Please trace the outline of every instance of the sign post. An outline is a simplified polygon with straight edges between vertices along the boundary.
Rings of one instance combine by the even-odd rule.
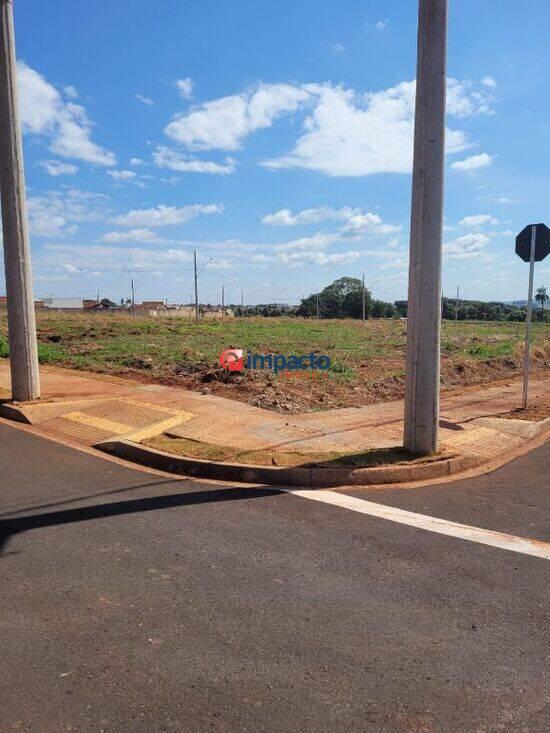
[[[522,406],[526,410],[528,402],[528,391],[530,364],[530,349],[532,314],[534,274],[534,267],[535,261],[542,261],[550,251],[550,229],[544,224],[526,226],[516,238],[516,254],[525,261],[530,263],[526,325],[524,358],[523,395]]]

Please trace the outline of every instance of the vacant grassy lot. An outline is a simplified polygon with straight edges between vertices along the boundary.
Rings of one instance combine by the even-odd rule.
[[[357,405],[400,398],[403,392],[406,322],[399,320],[369,320],[366,325],[350,320],[248,319],[194,322],[184,319],[155,319],[122,315],[66,314],[39,312],[37,316],[41,362],[171,384],[214,393],[266,407],[287,411]],[[444,322],[442,342],[442,383],[444,387],[481,383],[520,373],[525,324],[486,322]],[[312,351],[330,356],[332,366],[327,379],[306,379],[302,374],[288,378],[258,371],[229,374],[218,367],[218,355],[227,347],[241,348],[259,353],[308,354]],[[533,365],[535,370],[550,369],[550,324],[535,324],[533,330]],[[7,356],[5,312],[0,318],[0,356]]]

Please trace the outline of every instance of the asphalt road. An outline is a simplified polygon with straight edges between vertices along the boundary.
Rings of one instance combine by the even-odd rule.
[[[548,731],[550,727],[549,648],[550,561],[445,536],[270,490],[243,489],[185,480],[170,480],[128,468],[30,435],[4,423],[0,425],[0,633],[0,731],[69,731],[415,731]],[[542,540],[550,538],[550,452],[547,445],[488,476],[421,489],[350,492],[362,498],[434,516]]]

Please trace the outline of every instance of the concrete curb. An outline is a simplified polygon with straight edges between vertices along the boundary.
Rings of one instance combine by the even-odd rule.
[[[474,421],[476,425],[497,430],[500,432],[519,436],[528,439],[533,439],[545,434],[550,431],[550,417],[538,422],[528,421],[517,419],[507,419],[486,417],[484,418],[479,418]]]
[[[0,406],[0,417],[10,420],[30,425],[32,422],[21,408],[11,403],[2,403]]]
[[[274,485],[287,485],[314,488],[324,488],[348,485],[374,485],[403,483],[420,480],[428,480],[450,476],[478,466],[485,462],[484,458],[476,454],[413,465],[400,465],[366,468],[343,468],[307,467],[303,466],[287,468],[248,465],[235,463],[226,463],[176,456],[125,439],[113,439],[96,444],[94,447],[109,454],[145,466],[176,474],[202,478]]]

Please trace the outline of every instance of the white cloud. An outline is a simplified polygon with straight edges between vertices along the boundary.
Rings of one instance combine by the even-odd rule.
[[[77,173],[79,169],[76,165],[55,160],[42,160],[40,164],[50,176],[56,177],[60,175],[73,175]]]
[[[33,235],[40,236],[61,236],[75,232],[79,223],[101,221],[105,216],[104,204],[107,197],[75,189],[60,191],[53,191],[40,196],[30,196],[27,201],[27,205],[30,230]]]
[[[473,215],[465,217],[459,222],[459,226],[469,227],[473,227],[473,228],[485,225],[486,224],[494,225],[498,225],[500,222],[495,218],[490,215],[480,214],[478,215]]]
[[[400,257],[378,266],[380,270],[395,269],[406,269],[409,265],[409,260],[404,257]]]
[[[344,207],[337,209],[326,206],[307,209],[294,213],[289,209],[281,209],[273,214],[269,214],[263,217],[262,222],[272,226],[284,226],[309,225],[329,220],[345,222],[343,226],[334,234],[327,235],[321,234],[315,235],[316,237],[327,236],[333,241],[346,238],[360,239],[366,236],[376,236],[398,234],[401,230],[401,226],[385,224],[379,215],[368,212],[362,212],[359,208]],[[294,242],[292,246],[297,242],[309,241],[314,238],[304,238]],[[288,248],[292,245],[286,244],[283,248]]]
[[[511,196],[505,195],[500,195],[496,197],[495,196],[494,201],[498,203],[507,205],[512,204],[518,204],[520,200],[516,198]]]
[[[193,80],[188,77],[176,80],[175,84],[180,94],[183,99],[188,99],[193,96],[194,84]]]
[[[443,251],[448,257],[456,259],[464,259],[474,257],[478,255],[490,241],[489,237],[480,233],[470,233],[457,238],[450,242],[443,245]]]
[[[162,272],[167,270],[171,273],[179,267],[188,267],[192,259],[192,252],[185,250],[173,248],[156,250],[137,247],[121,247],[102,245],[47,244],[43,247],[47,255],[47,261],[49,269],[56,268],[66,270],[70,265],[75,270],[84,271],[91,275],[98,270],[98,263],[101,262],[101,267],[110,272],[133,270],[142,270],[152,275],[155,271]],[[38,259],[37,265],[41,264]]]
[[[379,215],[368,212],[366,213],[358,213],[351,216],[341,231],[342,236],[362,236],[367,234],[378,235],[398,234],[401,230],[401,226],[384,224]]]
[[[135,93],[134,98],[139,101],[143,104],[147,106],[153,106],[155,105],[155,101],[151,98],[140,94],[136,94]]]
[[[187,114],[178,115],[165,127],[165,132],[168,136],[192,150],[239,150],[246,136],[258,129],[270,127],[275,120],[284,113],[294,112],[301,105],[310,99],[310,94],[302,88],[287,84],[261,84],[253,90],[211,101],[197,107]]]
[[[518,233],[510,229],[507,229],[507,230],[488,232],[487,235],[493,238],[502,237],[511,238],[515,238],[517,234]]]
[[[141,158],[133,157],[130,160],[130,165],[136,167],[134,166],[139,166],[144,164],[144,162]]]
[[[334,234],[320,232],[312,236],[299,238],[282,244],[275,245],[274,249],[279,252],[318,250],[323,249],[338,240],[338,236]]]
[[[353,250],[340,253],[327,254],[323,251],[315,250],[311,250],[307,249],[295,251],[286,250],[280,251],[274,255],[257,254],[251,257],[251,261],[255,263],[268,263],[281,264],[290,267],[298,267],[309,264],[325,266],[332,265],[341,265],[349,263],[361,257],[363,253]]]
[[[137,174],[135,172],[127,170],[109,170],[108,175],[117,181],[121,181],[130,180],[136,178]]]
[[[63,87],[63,90],[67,98],[74,100],[78,99],[79,95],[78,92],[74,86],[70,85]]]
[[[149,229],[141,228],[143,229],[134,229],[127,231],[118,231],[108,232],[100,238],[101,242],[111,243],[134,242],[152,243],[159,244],[167,241],[159,237],[157,233]]]
[[[492,98],[488,92],[477,90],[472,82],[466,81],[461,81],[450,78],[447,84],[447,113],[458,118],[465,118],[480,115],[489,115],[494,113],[491,106]]]
[[[452,163],[451,168],[455,170],[466,171],[471,171],[483,168],[492,165],[494,157],[486,153],[470,156],[463,160]]]
[[[318,96],[318,103],[313,112],[305,121],[303,134],[298,140],[290,153],[277,159],[265,161],[264,165],[274,168],[296,167],[313,169],[331,176],[357,176],[380,172],[407,172],[412,166],[412,139],[413,125],[412,108],[414,96],[414,84],[407,83],[393,89],[357,99],[355,91],[329,85],[314,86]]]
[[[383,19],[385,20],[380,20],[375,23],[375,29],[379,31],[383,31],[387,26],[389,22],[389,19]]]
[[[305,89],[316,96],[316,106],[303,125],[303,131],[290,153],[262,163],[270,168],[304,168],[318,171],[331,176],[361,176],[378,173],[409,173],[412,168],[415,92],[415,82],[404,82],[394,87],[371,94],[358,94],[354,90],[329,84],[317,85],[306,85]],[[449,114],[462,117],[483,114],[488,107],[483,96],[474,98],[478,93],[469,84],[449,80]],[[466,134],[460,130],[447,130],[446,153],[456,153],[471,147]]]
[[[18,79],[20,92],[22,129],[26,133],[48,137],[50,141],[50,150],[60,156],[108,166],[115,164],[116,160],[113,153],[95,144],[91,139],[92,125],[84,108],[71,101],[65,101],[55,87],[36,71],[20,61],[18,65]]]
[[[220,150],[234,151],[242,148],[245,138],[256,130],[271,127],[280,116],[293,115],[306,109],[312,110],[303,121],[299,138],[288,154],[262,162],[269,168],[304,168],[319,171],[331,176],[360,176],[383,172],[396,173],[409,173],[412,165],[415,93],[415,82],[411,81],[374,93],[358,93],[351,89],[329,83],[296,85],[288,84],[261,84],[244,92],[209,101],[175,117],[165,128],[165,133],[191,151]],[[492,113],[490,94],[486,86],[450,79],[448,83],[448,113],[460,118]],[[234,165],[198,160],[184,156],[168,148],[160,147],[155,154],[158,165],[176,170],[223,173],[232,172]],[[472,146],[465,131],[457,129],[447,129],[446,153],[462,152]]]
[[[180,172],[206,173],[224,175],[232,174],[235,170],[235,161],[231,158],[226,158],[223,163],[219,163],[212,161],[206,161],[184,155],[173,149],[163,146],[157,146],[153,153],[153,160],[158,167],[173,170]]]
[[[338,42],[339,43],[334,44],[332,48],[332,51],[336,54],[343,54],[346,50],[345,46],[342,44]]]
[[[262,223],[273,226],[292,226],[316,223],[326,220],[346,221],[355,214],[359,214],[361,210],[348,207],[337,209],[325,206],[315,208],[305,209],[295,214],[289,209],[282,209],[272,214],[268,214],[262,218]]]
[[[181,224],[191,220],[201,214],[214,214],[221,213],[225,207],[218,204],[200,205],[187,205],[179,208],[171,206],[161,205],[151,209],[133,210],[126,214],[117,216],[112,219],[112,223],[122,226],[135,227],[160,227]]]
[[[481,83],[485,86],[489,88],[495,88],[497,87],[497,83],[493,77],[489,75],[488,75],[483,78]]]

